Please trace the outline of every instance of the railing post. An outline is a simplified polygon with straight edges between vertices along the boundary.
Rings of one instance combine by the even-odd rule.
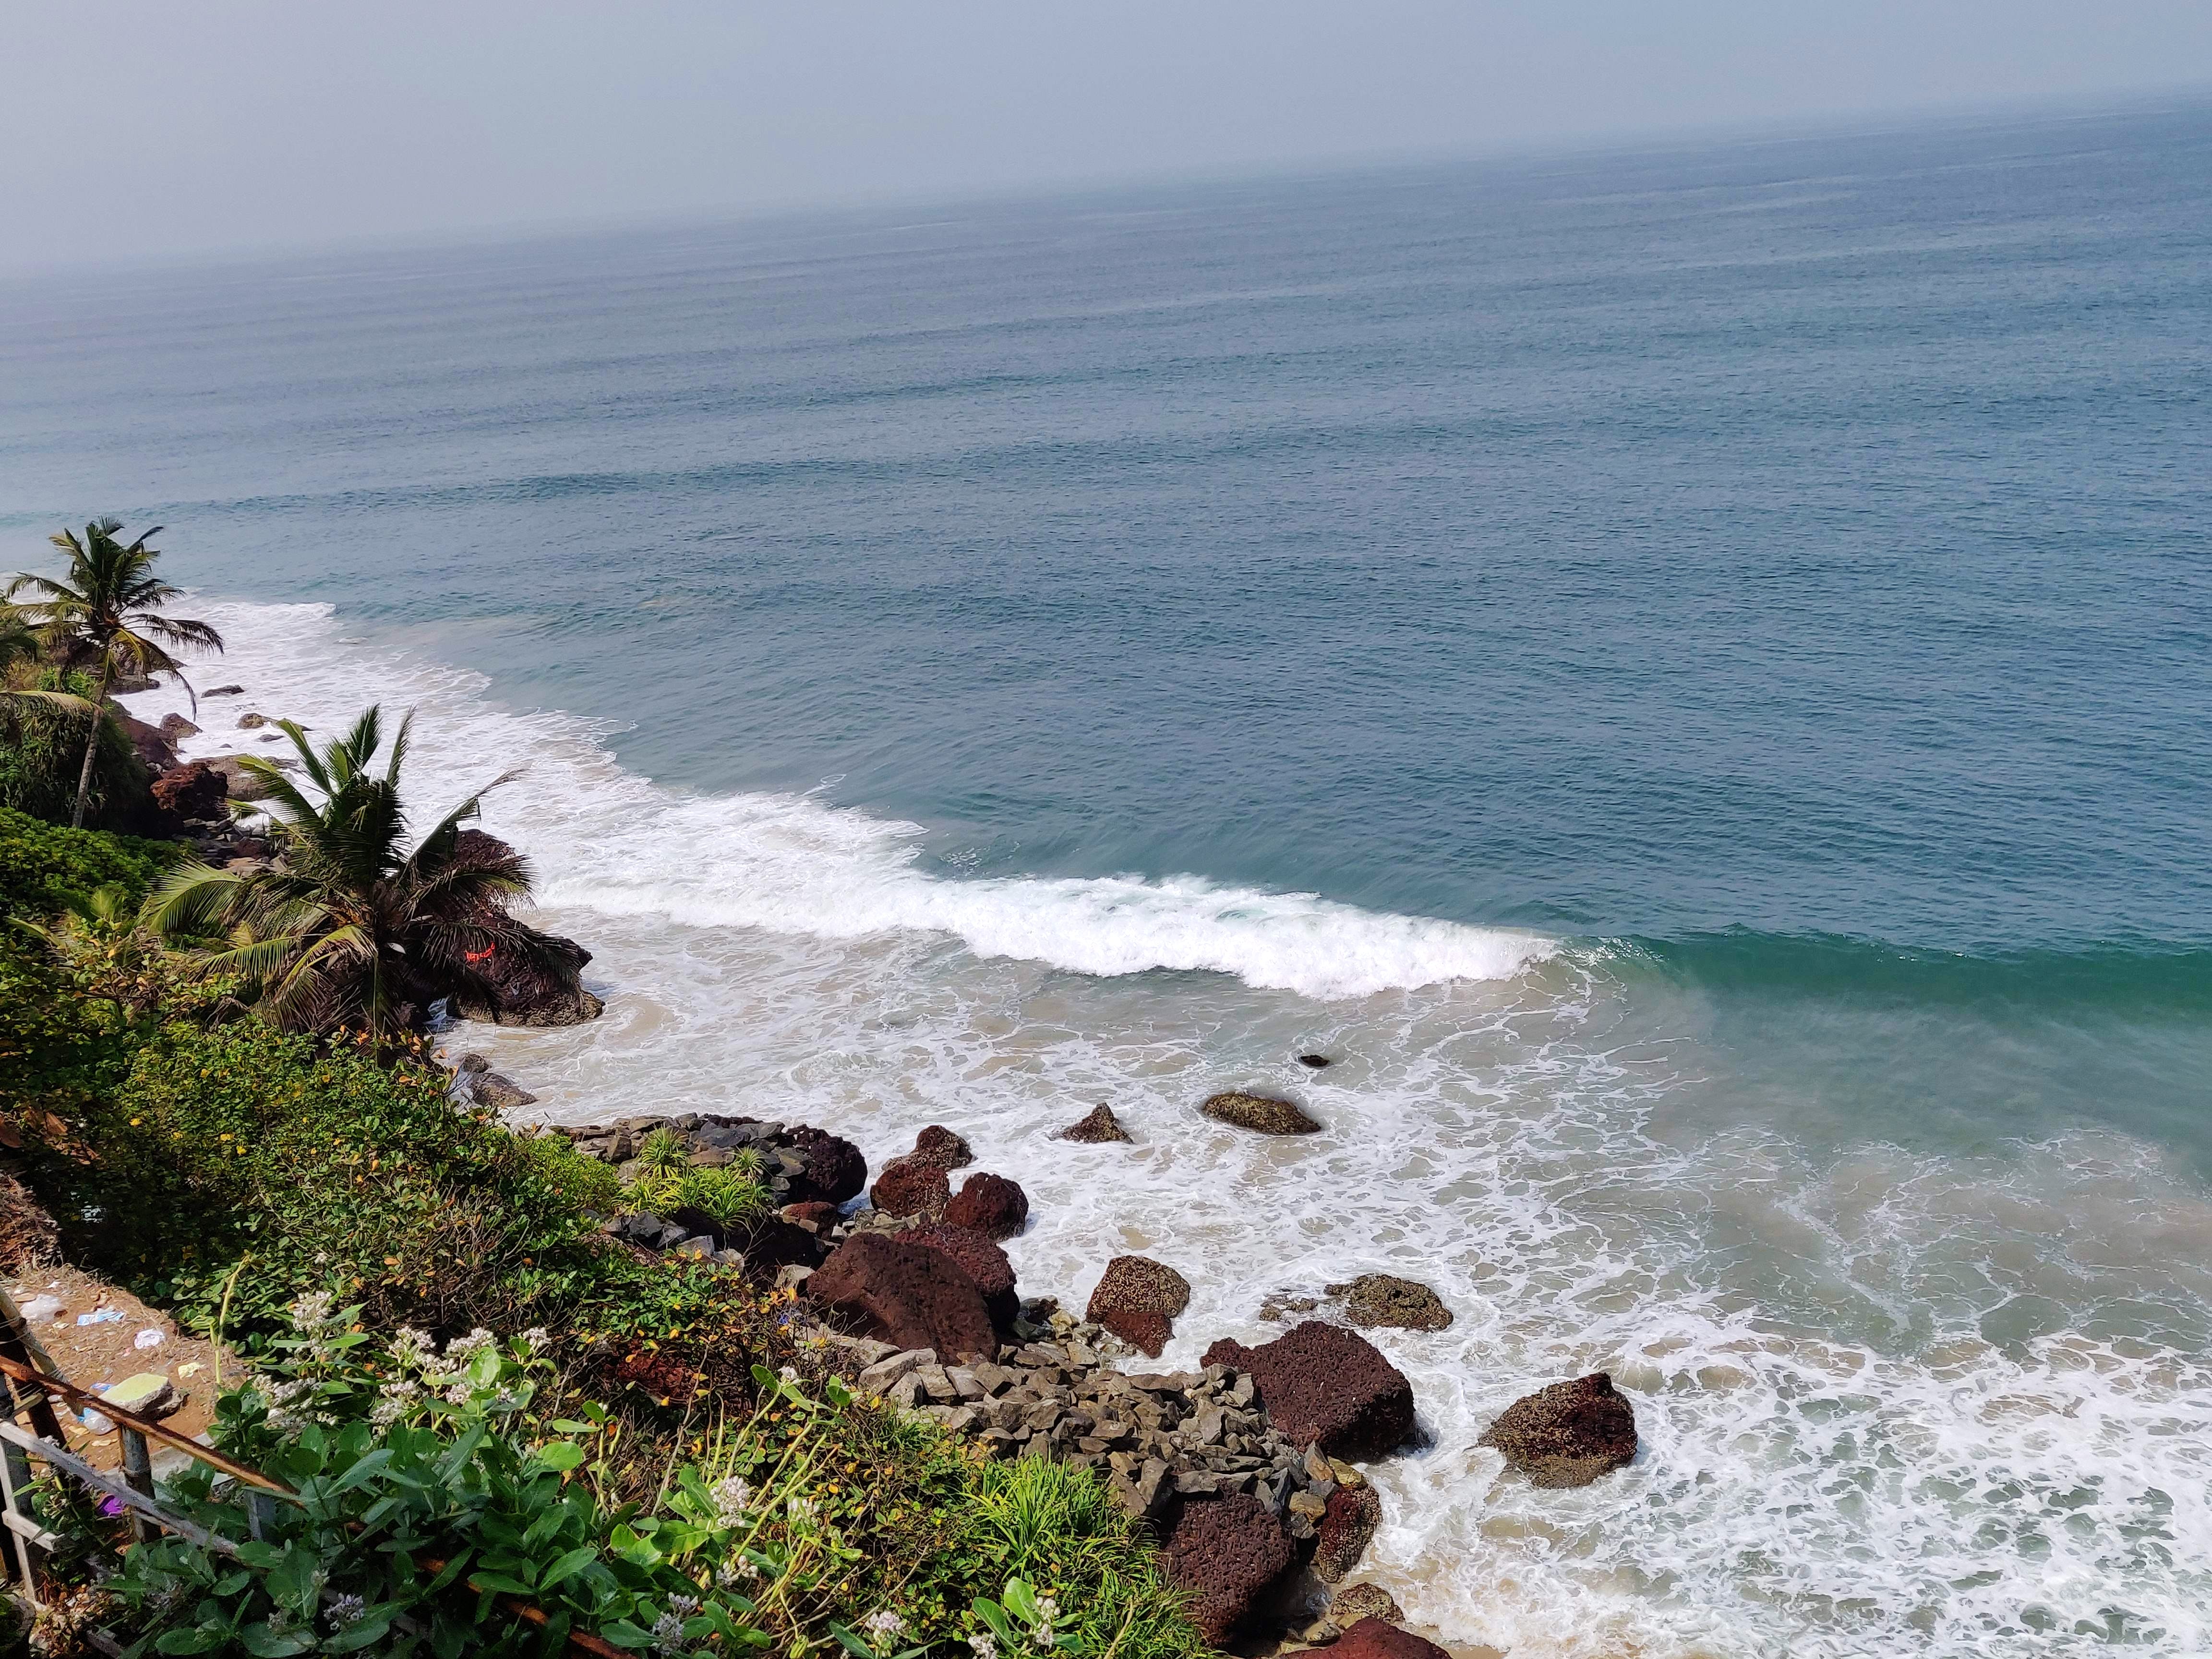
[[[12,1443],[0,1443],[0,1491],[7,1514],[29,1521],[33,1519],[27,1499],[34,1478],[26,1452]],[[36,1545],[13,1527],[6,1528],[11,1537],[25,1600],[33,1607],[38,1605],[38,1575],[40,1556]],[[11,1421],[15,1413],[16,1401],[13,1382],[4,1383]]]
[[[143,1434],[125,1425],[120,1429],[124,1478],[128,1486],[150,1498],[155,1494],[149,1445]],[[142,1543],[155,1535],[152,1523],[134,1511],[131,1523],[134,1534]]]
[[[266,1491],[247,1486],[246,1490],[246,1503],[249,1534],[256,1541],[264,1540],[266,1528],[276,1516],[276,1501]]]

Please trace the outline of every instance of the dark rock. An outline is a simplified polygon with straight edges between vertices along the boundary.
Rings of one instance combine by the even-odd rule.
[[[211,698],[242,695],[245,689],[240,684],[226,684],[204,692],[203,696]]]
[[[997,1358],[998,1342],[985,1299],[973,1280],[944,1252],[907,1243],[895,1236],[867,1231],[845,1240],[805,1283],[805,1294],[817,1305],[834,1311],[860,1328],[858,1334],[896,1344],[902,1350],[930,1348],[944,1361]]]
[[[1309,1053],[1297,1056],[1300,1064],[1312,1069],[1317,1070],[1328,1067],[1333,1062],[1329,1057],[1316,1053]]]
[[[1334,1583],[1343,1579],[1356,1567],[1382,1518],[1379,1498],[1371,1486],[1340,1486],[1329,1493],[1317,1526],[1317,1541],[1311,1565],[1315,1573],[1323,1583]]]
[[[271,723],[268,717],[257,712],[249,712],[239,717],[235,724],[239,729],[258,729]]]
[[[158,684],[157,679],[149,674],[135,674],[124,671],[117,673],[110,681],[108,690],[110,696],[134,695],[155,690]]]
[[[154,799],[159,807],[181,822],[203,822],[223,818],[230,782],[222,773],[205,762],[195,762],[165,771],[155,778],[151,786]]]
[[[1323,1127],[1292,1102],[1239,1091],[1216,1094],[1205,1101],[1200,1109],[1206,1115],[1233,1125],[1273,1135],[1302,1135],[1318,1132]]]
[[[538,1097],[511,1080],[495,1072],[484,1070],[471,1074],[470,1092],[476,1103],[490,1109],[503,1112],[534,1103]]]
[[[157,772],[174,767],[179,761],[173,743],[160,728],[118,711],[114,715],[114,722],[127,736],[140,760],[149,769]]]
[[[798,1154],[801,1168],[790,1173],[788,1202],[819,1201],[839,1205],[860,1194],[866,1182],[866,1158],[853,1143],[811,1126],[797,1125],[785,1133],[782,1147]]]
[[[1163,1552],[1169,1582],[1192,1596],[1191,1619],[1209,1645],[1220,1646],[1252,1616],[1257,1605],[1294,1565],[1295,1551],[1276,1517],[1255,1497],[1239,1493],[1182,1501],[1164,1542]]]
[[[820,1237],[798,1224],[778,1218],[758,1218],[721,1231],[722,1242],[742,1254],[747,1275],[757,1282],[772,1282],[780,1269],[793,1267],[812,1269],[820,1267],[829,1252]]]
[[[1108,1104],[1102,1103],[1083,1119],[1056,1133],[1054,1138],[1083,1144],[1130,1143],[1133,1139]]]
[[[1094,1321],[1150,1358],[1157,1358],[1174,1335],[1172,1320],[1165,1315],[1138,1310],[1115,1309],[1094,1317]]]
[[[1451,1659],[1448,1650],[1380,1617],[1367,1616],[1352,1624],[1330,1650],[1331,1656],[1341,1656],[1343,1659]]]
[[[1328,1294],[1346,1296],[1347,1314],[1354,1324],[1364,1328],[1392,1328],[1425,1331],[1443,1330],[1452,1323],[1454,1316],[1432,1290],[1414,1281],[1386,1274],[1365,1274],[1346,1284],[1328,1285]]]
[[[1310,1320],[1273,1341],[1252,1349],[1225,1338],[1209,1347],[1203,1357],[1205,1365],[1226,1364],[1251,1374],[1270,1421],[1297,1444],[1316,1443],[1329,1456],[1348,1459],[1378,1456],[1402,1443],[1414,1431],[1414,1405],[1410,1382],[1370,1343],[1352,1330]]]
[[[160,721],[158,729],[161,736],[173,744],[185,738],[199,734],[200,728],[180,714],[171,713]]]
[[[1579,1487],[1633,1460],[1638,1442],[1632,1407],[1615,1389],[1608,1373],[1599,1372],[1547,1387],[1511,1404],[1480,1437],[1480,1443],[1499,1449],[1513,1467],[1529,1474],[1534,1486],[1548,1488]]]
[[[1018,1235],[1026,1221],[1029,1206],[1025,1194],[1016,1182],[988,1172],[971,1176],[946,1206],[943,1218],[952,1224],[971,1228],[995,1240]]]
[[[826,1201],[811,1200],[786,1205],[779,1212],[780,1218],[808,1230],[819,1236],[836,1225],[842,1214],[838,1205]]]
[[[942,1126],[930,1124],[918,1133],[914,1149],[904,1157],[911,1161],[949,1171],[966,1167],[975,1162],[972,1150],[963,1138]]]
[[[945,1223],[933,1223],[907,1231],[898,1236],[905,1243],[941,1251],[953,1260],[976,1285],[998,1328],[1009,1331],[1019,1308],[1016,1275],[1006,1252],[989,1238],[973,1230]]]
[[[951,1196],[950,1182],[942,1169],[902,1158],[893,1161],[880,1172],[871,1191],[871,1200],[876,1210],[892,1217],[921,1216],[933,1219],[943,1218]]]
[[[522,951],[491,945],[471,964],[474,982],[451,993],[451,1010],[455,1018],[508,1026],[542,1028],[579,1024],[599,1017],[604,1012],[604,1001],[580,986],[580,969],[592,959],[590,952],[569,939],[544,933],[509,920],[507,927],[532,939],[550,960],[534,963]]]
[[[456,1069],[459,1073],[470,1075],[488,1072],[490,1068],[490,1062],[484,1055],[474,1052],[467,1052],[461,1056],[456,1065]]]
[[[267,789],[261,781],[248,772],[242,763],[243,757],[234,755],[223,755],[193,763],[206,766],[221,775],[226,781],[228,798],[233,800],[250,802],[267,798]]]
[[[1143,1257],[1125,1255],[1112,1259],[1088,1304],[1085,1318],[1102,1325],[1151,1357],[1157,1358],[1172,1335],[1172,1318],[1188,1309],[1191,1288],[1182,1275],[1170,1267]]]

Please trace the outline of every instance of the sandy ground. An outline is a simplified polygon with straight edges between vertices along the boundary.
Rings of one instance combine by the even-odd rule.
[[[58,1297],[65,1311],[52,1320],[28,1323],[28,1334],[48,1372],[88,1390],[147,1371],[169,1378],[182,1400],[180,1407],[164,1419],[165,1425],[197,1438],[207,1430],[216,1391],[216,1350],[212,1343],[183,1333],[167,1315],[151,1310],[129,1294],[72,1267],[39,1268],[7,1281],[6,1290],[20,1309],[42,1295]],[[95,1436],[57,1402],[70,1449],[98,1467],[120,1467],[119,1436],[112,1431]],[[245,1370],[234,1356],[222,1356],[223,1374],[234,1383]],[[184,1454],[154,1447],[155,1469],[163,1470]],[[79,1325],[80,1316],[107,1310],[119,1313],[121,1317]],[[161,1341],[143,1350],[135,1345],[142,1332],[158,1332]]]

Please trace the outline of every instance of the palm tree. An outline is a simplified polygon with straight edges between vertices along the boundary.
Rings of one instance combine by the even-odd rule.
[[[325,1034],[355,1029],[377,1047],[420,1023],[436,998],[483,987],[475,965],[497,955],[556,973],[574,971],[541,934],[509,917],[506,908],[531,889],[526,863],[502,842],[462,827],[478,814],[482,795],[505,776],[457,806],[409,848],[399,781],[413,717],[403,720],[381,773],[371,769],[381,744],[381,709],[371,706],[346,733],[317,750],[293,721],[277,723],[295,748],[309,787],[303,790],[276,763],[255,756],[240,761],[266,793],[256,805],[276,820],[282,856],[269,867],[240,872],[191,862],[176,870],[146,901],[146,921],[209,974],[239,976],[259,1012],[283,1028]]]
[[[71,823],[73,828],[82,827],[106,698],[119,669],[134,677],[168,676],[185,684],[182,670],[168,647],[194,647],[221,651],[223,641],[206,623],[166,617],[161,610],[180,592],[151,574],[158,552],[145,544],[159,526],[125,545],[116,538],[123,522],[111,518],[88,523],[83,541],[66,529],[49,539],[70,556],[70,568],[61,581],[24,573],[15,576],[2,598],[10,602],[26,591],[36,597],[23,614],[36,625],[40,643],[66,670],[96,671],[97,679]]]

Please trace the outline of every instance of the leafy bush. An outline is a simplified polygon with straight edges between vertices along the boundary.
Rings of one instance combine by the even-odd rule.
[[[0,923],[11,917],[45,918],[63,908],[65,893],[88,894],[105,885],[120,885],[133,903],[142,897],[156,874],[176,857],[173,844],[139,840],[95,830],[73,830],[0,804]]]
[[[0,704],[0,807],[64,823],[73,811],[86,732],[86,716],[49,706],[11,702]],[[127,734],[112,717],[104,719],[96,748],[88,813],[94,824],[143,828],[154,813],[150,775]],[[66,690],[88,699],[97,687],[88,677],[72,673],[64,683],[50,672],[41,680],[47,690]]]

